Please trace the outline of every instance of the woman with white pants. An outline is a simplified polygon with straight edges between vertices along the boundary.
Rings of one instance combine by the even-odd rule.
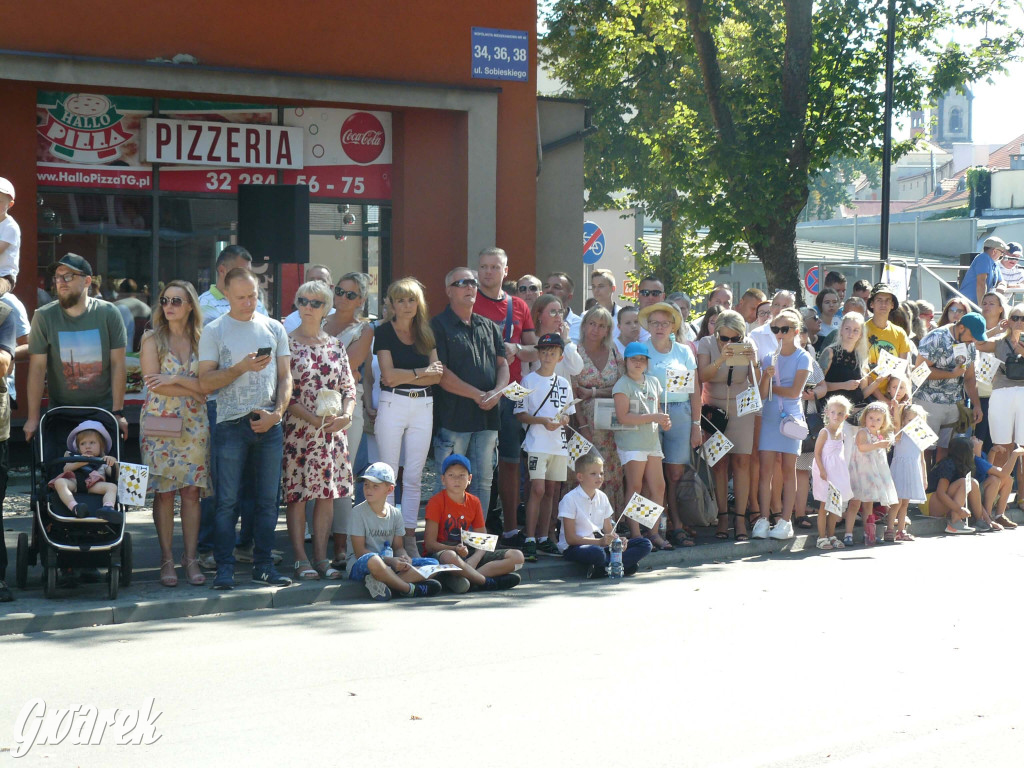
[[[398,472],[403,449],[402,512],[405,524],[405,550],[411,557],[419,556],[414,538],[420,505],[422,476],[431,441],[433,412],[432,387],[440,381],[444,368],[437,358],[435,341],[430,325],[422,284],[408,276],[392,283],[387,292],[393,315],[391,321],[379,325],[374,336],[374,353],[377,357],[381,376],[381,392],[375,427],[375,431],[381,459]],[[388,503],[394,504],[394,493],[388,496]]]

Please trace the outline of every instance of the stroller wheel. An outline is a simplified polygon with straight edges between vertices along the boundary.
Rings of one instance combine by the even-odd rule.
[[[55,597],[57,585],[57,569],[56,565],[48,565],[45,567],[44,580],[44,596],[47,598],[51,598]]]
[[[20,533],[17,540],[16,561],[16,575],[15,584],[20,589],[25,589],[27,585],[29,558],[29,546],[28,535],[25,533]]]
[[[112,564],[109,568],[108,575],[108,590],[109,600],[117,599],[120,582],[120,566]]]

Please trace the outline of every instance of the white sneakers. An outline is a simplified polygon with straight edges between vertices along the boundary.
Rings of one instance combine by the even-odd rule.
[[[768,519],[764,517],[760,517],[754,524],[751,533],[751,539],[765,539],[769,537],[770,525]]]
[[[791,521],[780,519],[771,530],[768,536],[773,539],[782,540],[792,539],[794,536],[794,529]]]

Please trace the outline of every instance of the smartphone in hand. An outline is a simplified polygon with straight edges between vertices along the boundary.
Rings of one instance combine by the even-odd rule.
[[[268,346],[269,347],[261,347],[256,351],[256,355],[258,358],[270,356],[271,352],[272,352],[272,348]]]

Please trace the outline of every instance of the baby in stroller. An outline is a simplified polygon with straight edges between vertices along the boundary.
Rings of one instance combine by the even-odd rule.
[[[114,457],[109,455],[112,445],[112,440],[106,428],[97,420],[85,420],[72,430],[67,439],[68,451],[64,454],[98,458],[103,457],[103,463],[79,461],[66,463],[61,474],[49,482],[49,486],[56,492],[62,502],[78,518],[95,516],[112,523],[120,518],[114,507],[117,491],[117,483],[109,481],[115,476],[118,463]],[[73,494],[77,491],[104,496],[102,506],[95,514],[91,513],[86,504],[77,502]]]

